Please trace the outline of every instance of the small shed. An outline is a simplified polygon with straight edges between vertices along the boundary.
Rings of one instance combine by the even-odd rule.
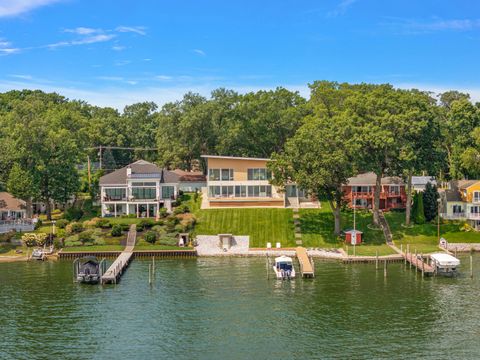
[[[362,238],[363,232],[362,232],[358,230],[352,229],[353,230],[349,230],[345,231],[345,241],[347,244],[354,245],[358,245],[362,243]]]
[[[221,248],[225,251],[231,248],[233,244],[233,235],[231,234],[218,234],[219,240],[219,244]]]

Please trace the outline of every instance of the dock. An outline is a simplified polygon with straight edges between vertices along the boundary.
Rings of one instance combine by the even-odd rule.
[[[313,278],[314,276],[314,267],[313,263],[308,256],[307,251],[304,247],[298,247],[294,250],[296,250],[296,255],[300,265],[300,272],[303,278],[304,277],[308,277]]]
[[[426,275],[433,275],[435,271],[434,268],[427,263],[422,256],[415,256],[415,254],[409,253],[403,253],[405,260],[413,266],[419,271]]]
[[[128,233],[127,239],[126,246],[124,250],[116,259],[103,275],[101,278],[101,283],[104,284],[108,283],[112,283],[116,284],[118,282],[124,271],[128,266],[133,255],[133,250],[135,245],[136,239],[136,224],[132,224]]]

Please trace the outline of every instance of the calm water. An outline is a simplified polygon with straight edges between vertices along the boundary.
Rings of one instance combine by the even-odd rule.
[[[153,287],[148,286],[148,262],[135,259],[119,284],[105,287],[81,285],[72,282],[72,263],[67,261],[38,263],[0,264],[0,359],[252,359],[375,358],[480,358],[480,257],[475,257],[476,278],[472,281],[467,275],[452,279],[438,278],[423,280],[412,271],[405,271],[402,264],[389,265],[387,279],[371,265],[345,265],[334,262],[316,262],[316,279],[285,282],[267,279],[264,259],[247,258],[176,260],[157,261],[157,278]],[[468,260],[463,258],[464,269],[467,274]]]

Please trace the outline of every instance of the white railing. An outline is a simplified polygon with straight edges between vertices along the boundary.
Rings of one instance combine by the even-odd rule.
[[[464,213],[456,213],[450,214],[444,213],[440,213],[440,216],[445,219],[450,220],[455,220],[466,219],[466,214]]]

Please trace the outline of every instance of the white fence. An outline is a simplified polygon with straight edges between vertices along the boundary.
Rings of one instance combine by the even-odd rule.
[[[35,225],[31,220],[22,219],[18,219],[20,220],[4,220],[0,221],[0,233],[5,233],[14,230],[18,232],[34,231]]]

